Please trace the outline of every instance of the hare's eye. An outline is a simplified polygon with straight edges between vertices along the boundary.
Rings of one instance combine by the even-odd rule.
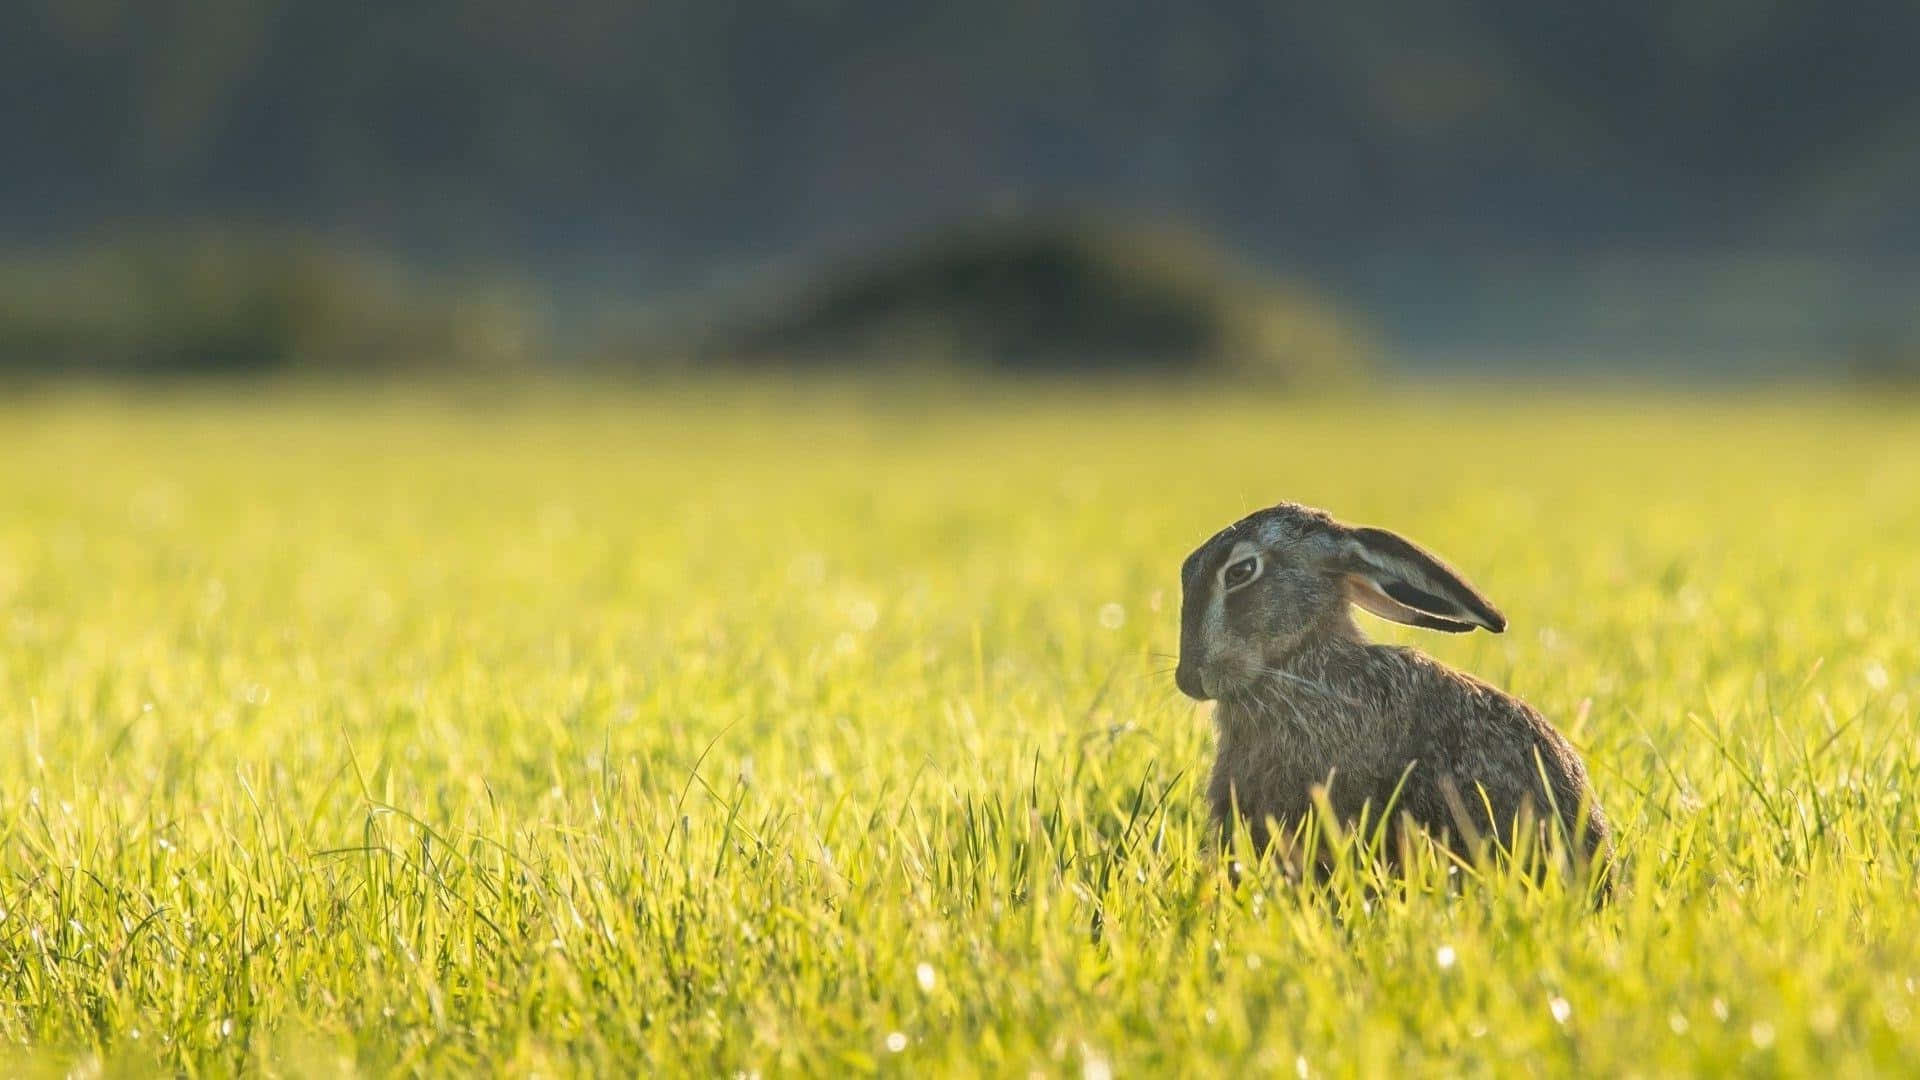
[[[1221,582],[1228,591],[1248,583],[1256,577],[1260,568],[1259,556],[1252,556],[1230,564],[1222,572]]]

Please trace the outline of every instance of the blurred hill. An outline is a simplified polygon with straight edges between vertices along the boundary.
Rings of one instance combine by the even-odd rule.
[[[253,375],[293,370],[323,374],[424,372],[435,368],[469,374],[527,368],[547,345],[540,296],[506,279],[419,275],[381,254],[344,247],[335,239],[296,230],[203,225],[143,229],[51,250],[0,257],[0,374],[156,374]]]
[[[1369,357],[1368,335],[1352,317],[1309,289],[1256,273],[1193,230],[1079,216],[992,217],[954,224],[889,248],[829,264],[800,280],[781,282],[722,315],[693,341],[703,363],[902,370],[948,367],[1023,372],[1231,372],[1298,384],[1324,383],[1357,374]]]
[[[1809,0],[1634,0],[1570,6],[1514,0],[1366,0],[1313,6],[1225,0],[1173,4],[1068,0],[648,0],[425,0],[367,5],[311,0],[18,0],[0,7],[1,226],[16,238],[41,238],[103,220],[244,213],[370,233],[417,250],[607,259],[662,280],[753,255],[871,240],[1003,200],[1157,208],[1202,219],[1258,254],[1335,266],[1363,251],[1572,250],[1753,245],[1912,258],[1920,238],[1920,5]]]

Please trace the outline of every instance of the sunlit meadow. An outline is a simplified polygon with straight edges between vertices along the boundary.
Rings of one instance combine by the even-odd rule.
[[[758,1073],[1446,1075],[1909,1072],[1920,1049],[1920,406],[1853,401],[1448,390],[1297,404],[1269,393],[1130,389],[1096,397],[1049,386],[940,393],[695,386],[659,390],[303,391],[54,392],[0,401],[0,1070],[272,1075]],[[1199,790],[1211,745],[1207,713],[1173,690],[1179,560],[1238,514],[1287,497],[1406,532],[1461,567],[1512,619],[1504,637],[1424,635],[1366,620],[1378,636],[1422,645],[1541,706],[1583,749],[1626,856],[1622,896],[1597,914],[1566,890],[1510,876],[1304,891],[1257,872],[1232,881],[1207,842]]]

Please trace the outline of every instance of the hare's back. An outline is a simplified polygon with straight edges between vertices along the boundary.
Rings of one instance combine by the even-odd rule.
[[[1484,827],[1506,828],[1522,813],[1558,816],[1571,834],[1582,836],[1591,851],[1605,846],[1608,829],[1591,791],[1583,761],[1567,739],[1532,706],[1480,680],[1414,653],[1409,670],[1412,746],[1415,774],[1426,774],[1427,783],[1407,794],[1434,805],[1407,807],[1417,815],[1450,820],[1466,809]]]

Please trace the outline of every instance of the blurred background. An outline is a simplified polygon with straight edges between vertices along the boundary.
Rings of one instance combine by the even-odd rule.
[[[1350,0],[1346,3],[810,0],[412,0],[363,5],[317,0],[12,0],[0,8],[0,368],[9,375],[580,370],[656,373],[728,367],[1233,372],[1308,382],[1420,374],[1920,382],[1920,6],[1901,0],[1631,0],[1570,6],[1522,0]]]

